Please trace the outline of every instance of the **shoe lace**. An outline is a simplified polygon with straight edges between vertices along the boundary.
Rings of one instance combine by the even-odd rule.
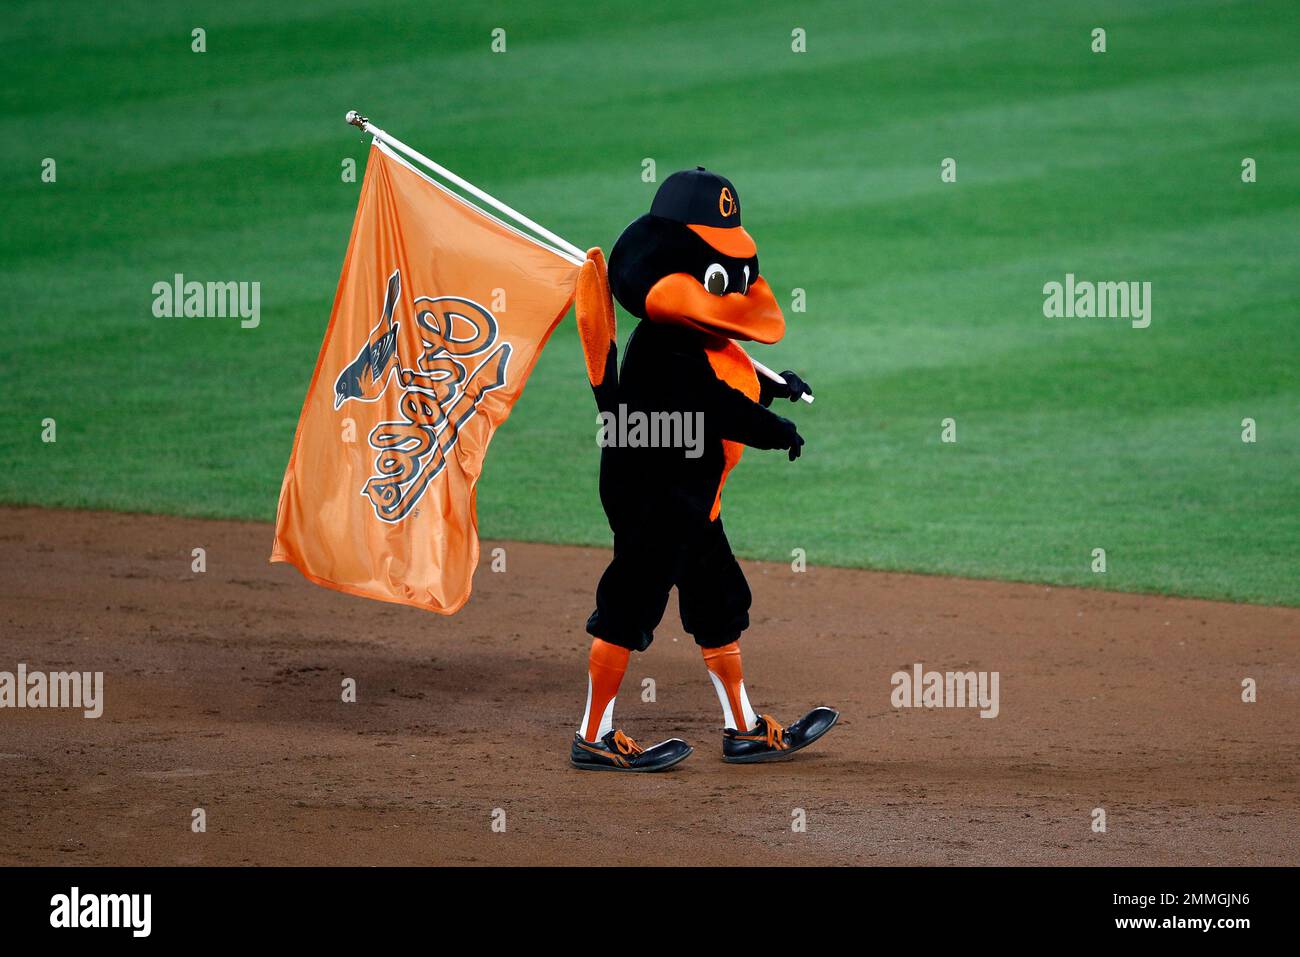
[[[617,749],[622,754],[626,755],[642,753],[644,749],[637,745],[635,741],[626,735],[620,730],[616,731],[613,739]]]
[[[785,728],[772,717],[763,714],[762,720],[766,728],[766,745],[777,750],[785,750],[788,746],[785,739]]]

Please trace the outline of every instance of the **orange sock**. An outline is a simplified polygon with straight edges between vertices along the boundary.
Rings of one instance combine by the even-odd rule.
[[[586,741],[595,741],[611,730],[614,701],[628,664],[630,651],[626,648],[595,638],[591,647],[589,659],[589,686],[587,703],[580,731]]]
[[[704,659],[722,707],[725,727],[735,730],[748,731],[757,724],[757,719],[748,699],[744,684],[741,657],[738,640],[720,647],[702,649]]]

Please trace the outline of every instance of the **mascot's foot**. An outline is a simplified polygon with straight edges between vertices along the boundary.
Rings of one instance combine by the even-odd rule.
[[[817,707],[785,729],[768,715],[760,715],[754,728],[746,732],[723,729],[723,756],[725,761],[735,763],[752,763],[783,760],[817,740],[834,726],[840,716],[836,710],[825,707]]]
[[[693,752],[693,748],[681,739],[673,738],[643,749],[620,730],[612,730],[597,742],[589,742],[576,733],[571,748],[571,763],[578,769],[632,772],[654,772],[666,770],[681,762]]]

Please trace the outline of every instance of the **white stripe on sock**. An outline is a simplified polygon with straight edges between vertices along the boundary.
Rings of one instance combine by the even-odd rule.
[[[757,717],[750,704],[743,679],[740,684],[740,698],[743,715],[746,723],[745,730],[751,730],[757,725]]]
[[[582,720],[577,733],[585,739],[586,731],[589,722],[592,699],[592,682],[589,674],[588,683],[588,692]]]
[[[743,720],[745,724],[743,728],[737,726],[735,717],[732,712],[729,696],[723,683],[719,677],[710,670],[708,673],[713,683],[722,708],[725,728],[746,731],[753,729],[757,723],[757,717],[751,706],[743,680],[740,684],[739,694]]]
[[[737,730],[734,716],[732,712],[729,699],[723,682],[710,670],[708,673],[713,683],[722,708],[725,728]]]
[[[616,697],[610,699],[603,712],[594,740],[599,740],[612,729],[612,718],[614,705]],[[582,722],[578,730],[579,735],[586,739],[587,728],[591,716],[592,696],[593,692],[591,679],[589,674],[587,700],[584,710]]]
[[[612,717],[616,698],[611,698],[603,713],[600,725],[596,734],[597,739],[603,738],[608,733],[612,730]]]

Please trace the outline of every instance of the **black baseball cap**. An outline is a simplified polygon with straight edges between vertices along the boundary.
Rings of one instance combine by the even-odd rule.
[[[650,215],[684,224],[720,252],[730,257],[744,259],[756,255],[756,244],[741,225],[741,210],[737,191],[731,181],[702,167],[672,173],[661,185],[652,201]]]

